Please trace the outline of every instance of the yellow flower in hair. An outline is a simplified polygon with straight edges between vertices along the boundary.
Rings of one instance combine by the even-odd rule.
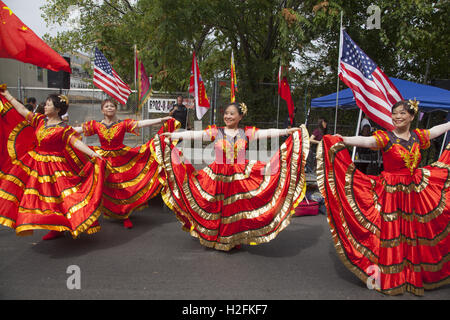
[[[409,106],[413,109],[415,114],[419,113],[418,112],[419,106],[419,101],[416,101],[415,97],[414,100],[409,100]]]
[[[247,106],[243,103],[238,104],[240,105],[240,108],[244,116],[247,114],[248,109]]]
[[[69,105],[69,100],[67,96],[63,95],[59,95],[58,97],[60,98],[60,101],[63,101],[67,104],[65,105]]]

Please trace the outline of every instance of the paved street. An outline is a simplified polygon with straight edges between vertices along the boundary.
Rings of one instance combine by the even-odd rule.
[[[75,240],[69,236],[51,241],[40,241],[46,231],[36,231],[34,235],[27,237],[17,237],[11,229],[0,227],[0,299],[151,299],[166,300],[179,299],[238,300],[242,299],[261,300],[334,299],[368,299],[372,300],[413,299],[450,299],[450,287],[427,292],[422,298],[409,294],[391,297],[370,290],[342,265],[335,253],[325,215],[293,217],[290,225],[273,242],[256,246],[244,246],[239,250],[223,252],[205,248],[195,239],[182,230],[174,215],[163,206],[161,198],[151,199],[149,207],[131,216],[135,227],[127,231],[118,221],[102,220],[103,229],[95,235],[84,235]],[[68,290],[67,281],[72,274],[66,270],[72,265],[79,266],[81,289]]]

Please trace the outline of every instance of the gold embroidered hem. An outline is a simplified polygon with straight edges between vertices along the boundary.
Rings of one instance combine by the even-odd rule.
[[[163,200],[170,209],[174,211],[184,230],[200,240],[201,245],[220,250],[229,250],[239,244],[247,244],[254,245],[271,241],[288,225],[296,207],[303,198],[306,191],[304,168],[309,147],[308,134],[304,126],[302,130],[294,133],[272,158],[268,163],[247,160],[241,164],[220,164],[216,162],[197,172],[191,164],[180,162],[181,153],[175,148],[169,148],[170,142],[155,137],[155,145],[153,150],[156,160],[164,169],[166,183],[161,192]],[[222,143],[215,149],[223,152]]]
[[[338,256],[345,266],[364,282],[374,278],[373,269],[379,269],[380,292],[392,295],[408,292],[422,296],[425,289],[435,288],[448,282],[450,270],[450,258],[449,217],[450,211],[449,194],[450,168],[447,163],[450,159],[447,149],[437,163],[421,168],[415,168],[411,171],[401,154],[405,147],[388,143],[388,134],[378,139],[383,142],[383,161],[390,161],[390,169],[377,176],[368,176],[357,170],[340,138],[326,135],[318,147],[317,178],[319,189],[324,197],[332,239]]]

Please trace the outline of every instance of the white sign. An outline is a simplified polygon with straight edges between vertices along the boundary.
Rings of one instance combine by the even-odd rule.
[[[177,103],[177,101],[176,97],[174,98],[153,98],[151,97],[147,102],[148,113],[168,113],[172,109],[173,105]],[[193,99],[189,98],[184,98],[183,103],[187,108],[193,108]]]
[[[167,98],[149,98],[147,102],[148,112],[151,113],[168,113],[171,109],[173,105],[177,102],[176,98],[171,99],[171,98],[165,99]]]

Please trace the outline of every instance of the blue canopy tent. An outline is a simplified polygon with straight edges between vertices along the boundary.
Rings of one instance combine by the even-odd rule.
[[[432,86],[420,84],[395,78],[390,78],[390,79],[402,95],[404,99],[415,99],[420,102],[419,107],[424,112],[437,110],[450,111],[450,91]],[[338,104],[339,108],[357,108],[351,88],[348,88],[338,92]],[[335,93],[317,98],[311,100],[311,108],[319,108],[336,107],[336,93]]]

